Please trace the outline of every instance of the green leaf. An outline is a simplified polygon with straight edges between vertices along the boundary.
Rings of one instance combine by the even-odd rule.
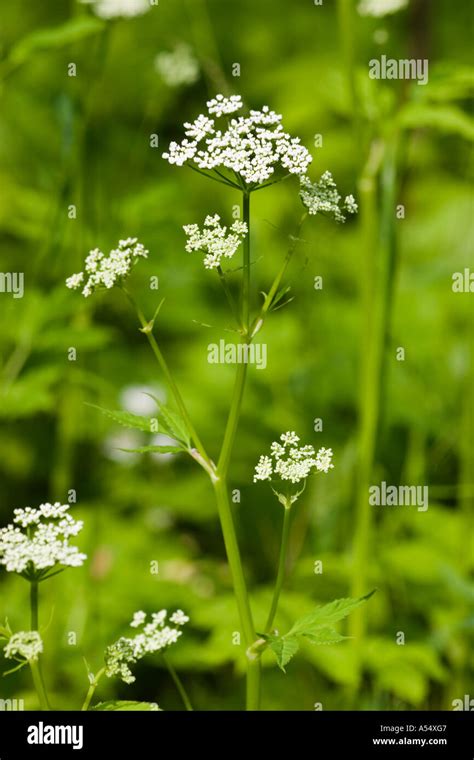
[[[91,711],[162,711],[156,703],[133,701],[121,701],[111,700],[113,701],[101,702],[95,705],[90,708]]]
[[[302,634],[311,644],[320,645],[325,645],[338,643],[349,638],[338,633],[334,628],[328,627],[320,628],[314,631]]]
[[[282,637],[271,635],[265,636],[270,648],[276,656],[278,664],[282,671],[285,672],[285,665],[289,662],[299,649],[299,644],[298,639],[294,636],[288,634]]]
[[[306,635],[314,633],[318,629],[332,625],[347,616],[371,597],[375,590],[369,594],[358,599],[348,598],[339,599],[317,608],[308,614],[297,620],[287,635]]]
[[[399,118],[402,126],[412,128],[430,128],[435,129],[444,133],[454,133],[468,140],[474,140],[474,122],[472,118],[458,107],[453,105],[435,105],[423,103],[407,103],[401,111]]]
[[[119,450],[126,452],[133,453],[154,453],[152,452],[165,454],[166,453],[181,453],[186,450],[182,446],[162,445],[150,445],[137,448],[120,448]]]
[[[145,417],[136,415],[126,411],[114,410],[109,410],[93,404],[88,404],[86,405],[98,410],[103,414],[119,424],[129,428],[137,429],[147,433],[154,432],[151,428],[153,418],[150,419]]]
[[[95,17],[81,16],[56,27],[39,30],[32,33],[24,37],[11,51],[9,56],[9,60],[12,64],[17,65],[22,64],[31,55],[40,50],[47,50],[53,48],[58,48],[78,41],[92,34],[96,34],[104,28],[104,22]]]
[[[144,394],[149,396],[154,400],[158,407],[159,412],[158,416],[160,425],[159,430],[170,437],[174,438],[183,443],[188,450],[191,445],[190,434],[185,421],[182,417],[167,406],[161,403],[156,397],[151,394]]]

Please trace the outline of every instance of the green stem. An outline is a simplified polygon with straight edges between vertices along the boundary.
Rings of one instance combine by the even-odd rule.
[[[181,697],[185,707],[187,711],[193,711],[193,708],[184,686],[175,669],[164,653],[163,652],[162,656],[166,666],[172,678]]]
[[[272,304],[281,282],[286,272],[292,258],[294,254],[301,230],[303,224],[307,217],[307,211],[302,216],[298,225],[295,236],[292,237],[292,242],[288,250],[283,263],[274,280],[266,297],[259,313],[254,320],[250,329],[250,337],[252,338],[258,331],[262,325],[266,315]]]
[[[247,654],[247,676],[246,699],[246,707],[247,711],[256,711],[260,709],[261,683],[261,661],[259,656],[254,659],[250,658]]]
[[[228,302],[237,325],[241,330],[242,326],[238,309],[231,291],[227,282],[226,275],[222,269],[223,268],[219,265],[217,269],[221,284],[225,293]]]
[[[280,551],[277,576],[272,603],[265,628],[265,633],[270,633],[277,610],[280,595],[285,577],[287,554],[289,539],[291,519],[291,508],[285,508],[284,513]]]
[[[344,65],[349,98],[349,104],[354,126],[354,137],[356,145],[359,151],[360,145],[360,114],[359,99],[357,93],[356,74],[355,55],[354,32],[356,22],[353,5],[353,0],[338,0],[337,6],[340,43]]]
[[[250,291],[250,194],[244,191],[242,195],[243,215],[243,220],[247,227],[247,233],[243,241],[243,270],[242,293],[242,321],[243,327],[248,334],[249,329]]]
[[[199,453],[205,462],[209,464],[210,460],[204,447],[197,433],[191,420],[179,390],[169,369],[165,359],[152,332],[153,326],[153,322],[147,322],[140,308],[127,290],[122,288],[135,309],[143,332],[145,334],[154,355],[165,377],[167,383],[173,395],[179,410],[187,426],[193,440]]]
[[[45,689],[38,659],[37,661],[30,661],[29,663],[34,685],[37,692],[41,710],[46,711],[50,710],[48,699]]]
[[[253,643],[256,637],[243,570],[228,493],[226,477],[218,476],[213,484],[215,492],[226,552],[231,572],[236,600],[245,643],[247,648]]]
[[[32,674],[33,680],[38,696],[41,710],[51,710],[46,691],[40,663],[39,661],[30,661],[30,667]],[[39,617],[38,613],[39,601],[38,587],[39,587],[38,581],[34,580],[30,582],[30,604],[31,626],[31,631],[39,631]]]
[[[105,671],[105,668],[102,668],[97,674],[94,679],[90,684],[83,704],[80,711],[87,711],[90,705],[90,703],[99,683],[100,679]]]
[[[217,468],[220,476],[225,478],[227,475],[240,416],[242,402],[247,371],[247,364],[243,362],[238,365],[236,374],[231,405],[225,431]]]

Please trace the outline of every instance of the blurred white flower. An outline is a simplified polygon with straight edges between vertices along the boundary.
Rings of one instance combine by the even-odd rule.
[[[124,451],[123,449],[133,449],[138,448],[144,445],[143,437],[139,432],[131,430],[120,430],[107,436],[103,444],[103,450],[108,459],[129,466],[133,465],[140,457],[140,453]]]
[[[38,660],[39,655],[43,652],[43,642],[38,631],[21,631],[16,633],[12,634],[4,648],[4,656],[8,659],[16,659],[21,658],[29,662]]]
[[[196,82],[199,77],[199,64],[192,49],[188,44],[179,42],[171,52],[165,51],[161,52],[156,56],[154,64],[157,71],[165,83],[171,87],[177,87],[183,85],[190,85]]]
[[[183,228],[187,236],[186,251],[190,252],[197,251],[204,253],[204,266],[209,269],[220,267],[222,257],[231,259],[248,231],[246,222],[235,221],[229,229],[229,234],[227,234],[227,227],[220,224],[220,216],[216,214],[205,218],[202,230],[200,230],[197,224],[185,225]]]
[[[408,6],[408,0],[361,0],[357,9],[360,15],[365,16],[382,17],[399,11]]]
[[[199,115],[194,123],[184,123],[185,139],[179,144],[173,141],[163,156],[169,163],[181,166],[190,161],[202,170],[215,170],[223,168],[231,172],[230,178],[237,173],[246,186],[252,189],[268,180],[274,173],[276,169],[282,169],[291,174],[304,175],[312,158],[298,138],[294,138],[284,131],[281,122],[282,116],[270,110],[268,106],[263,106],[261,110],[250,110],[249,116],[241,116],[226,120],[220,126],[212,117],[221,118],[244,108],[240,95],[235,95],[228,98],[220,94],[207,102],[208,113]]]
[[[151,396],[156,396],[160,401],[165,402],[163,389],[156,389],[152,387],[144,385],[131,385],[124,388],[120,395],[120,399],[121,407],[136,415],[143,416],[150,416],[157,411],[157,404]]]
[[[118,17],[133,17],[145,14],[151,7],[150,0],[80,0],[81,3],[86,4],[93,5],[94,13],[101,18],[106,19],[110,19]]]

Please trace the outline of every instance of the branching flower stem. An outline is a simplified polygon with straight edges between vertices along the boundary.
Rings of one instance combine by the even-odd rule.
[[[283,524],[277,576],[272,602],[265,629],[265,633],[270,633],[277,612],[279,599],[285,577],[289,539],[291,520],[291,507],[284,508]]]

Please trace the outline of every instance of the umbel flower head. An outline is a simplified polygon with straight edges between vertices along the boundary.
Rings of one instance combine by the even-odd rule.
[[[38,631],[20,631],[11,635],[8,640],[4,648],[4,657],[8,659],[14,659],[23,663],[37,661],[39,656],[43,651],[43,642]]]
[[[314,215],[318,213],[324,213],[333,214],[336,222],[345,222],[346,218],[342,212],[345,211],[351,214],[358,212],[358,207],[353,196],[349,195],[345,197],[342,208],[339,205],[341,198],[334,181],[331,172],[327,171],[321,176],[319,182],[311,183],[310,179],[306,176],[300,178],[300,199],[310,215]]]
[[[101,18],[106,19],[110,19],[120,17],[133,17],[141,15],[150,10],[151,5],[150,0],[80,0],[81,3],[93,5],[94,13]]]
[[[154,653],[165,649],[176,642],[182,634],[180,627],[190,620],[181,609],[176,611],[168,618],[171,626],[167,624],[167,609],[151,614],[151,622],[146,623],[147,617],[146,613],[140,610],[134,613],[130,626],[142,630],[133,637],[121,637],[105,650],[106,677],[119,676],[127,685],[132,683],[136,680],[129,666],[140,660],[147,654]]]
[[[292,137],[282,129],[282,116],[269,109],[266,105],[260,110],[250,110],[249,114],[227,118],[232,114],[243,110],[242,98],[238,95],[227,97],[220,94],[207,102],[207,113],[199,115],[194,122],[184,124],[185,137],[181,143],[172,142],[163,156],[170,163],[180,166],[189,163],[201,170],[226,170],[228,180],[237,178],[250,191],[270,179],[277,169],[282,170],[287,174],[304,175],[313,158],[297,137]]]
[[[109,289],[122,282],[126,279],[137,262],[141,258],[147,258],[149,251],[135,238],[128,238],[119,241],[117,248],[110,251],[108,257],[97,248],[90,251],[85,261],[85,271],[74,274],[66,280],[66,286],[71,289],[78,289],[82,287],[82,295],[87,297],[99,289]]]
[[[29,507],[14,510],[14,518],[13,523],[0,530],[0,565],[4,565],[8,572],[15,572],[30,580],[47,578],[52,568],[59,566],[66,567],[80,567],[87,557],[76,547],[69,544],[70,537],[75,536],[82,530],[83,522],[74,520],[68,512],[70,505],[62,505],[58,502],[54,504],[45,503],[34,509]]]
[[[204,253],[204,266],[209,269],[220,267],[222,258],[231,258],[248,232],[247,224],[238,220],[232,224],[228,233],[227,227],[220,224],[220,216],[216,214],[205,218],[202,230],[200,230],[197,224],[187,225],[183,227],[187,237],[186,251],[191,252],[198,251]]]
[[[335,466],[332,463],[332,449],[321,448],[316,452],[312,445],[298,446],[300,439],[293,430],[280,435],[280,440],[271,444],[270,455],[262,455],[255,468],[254,481],[269,481],[275,494],[283,505],[288,508],[295,502],[304,489],[307,477],[314,471],[326,473]]]

